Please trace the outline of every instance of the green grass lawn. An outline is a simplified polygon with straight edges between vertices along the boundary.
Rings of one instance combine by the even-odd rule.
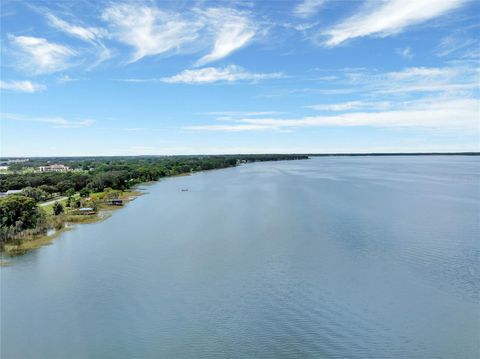
[[[47,215],[53,215],[53,207],[56,201],[54,202],[53,202],[48,205],[40,207],[41,208],[44,210]],[[66,206],[68,199],[69,198],[65,198],[65,199],[60,200],[57,202],[61,203],[64,207],[65,212],[68,212],[69,208],[67,207]],[[78,194],[74,194],[76,195],[72,196],[72,203],[80,198],[80,195]]]
[[[17,171],[13,171],[9,169],[5,170],[0,170],[0,174],[24,174],[33,173],[35,172],[35,168],[31,167],[27,167]]]

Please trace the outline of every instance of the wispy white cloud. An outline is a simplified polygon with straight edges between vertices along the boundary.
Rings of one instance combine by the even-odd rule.
[[[413,93],[429,92],[436,93],[455,93],[473,90],[478,87],[478,82],[479,70],[471,67],[448,67],[438,68],[416,67],[412,67],[398,72],[390,72],[385,74],[385,76],[372,84],[377,86],[377,90],[386,93],[404,93],[402,94]]]
[[[461,36],[456,34],[454,35],[450,35],[442,38],[437,48],[437,56],[442,57],[447,56],[453,54],[457,54],[461,50],[465,50],[469,48],[477,48],[477,51],[480,46],[480,42],[476,39],[469,37],[464,34]]]
[[[311,109],[320,111],[341,112],[357,110],[366,110],[370,109],[377,110],[383,110],[387,109],[391,106],[390,102],[386,101],[379,101],[375,102],[365,101],[351,101],[347,102],[337,103],[321,104],[311,105],[306,107]]]
[[[318,22],[311,22],[309,23],[286,23],[282,24],[282,26],[289,29],[293,29],[300,32],[305,32],[315,27],[320,23]]]
[[[279,126],[268,124],[262,125],[264,124],[237,124],[233,125],[198,125],[186,126],[182,127],[183,130],[192,131],[204,131],[225,132],[235,132],[254,131],[269,130],[278,128]]]
[[[106,34],[105,30],[97,27],[87,27],[76,25],[71,24],[49,12],[45,12],[45,15],[50,25],[55,28],[70,35],[78,38],[85,41],[92,42],[103,36]]]
[[[313,15],[325,4],[326,0],[303,0],[295,6],[294,10],[294,14],[299,17],[305,18],[309,17]]]
[[[240,131],[277,130],[290,129],[306,127],[331,126],[353,127],[364,126],[373,127],[418,128],[437,131],[458,131],[465,132],[479,131],[478,112],[480,101],[475,98],[464,98],[466,99],[436,100],[422,100],[406,103],[393,110],[370,112],[351,112],[328,116],[310,116],[298,118],[254,118],[239,119],[236,124],[220,125],[199,125],[182,127],[186,130],[197,131],[228,131],[235,132]]]
[[[451,96],[474,91],[479,87],[480,69],[468,62],[463,62],[443,67],[410,67],[397,71],[382,71],[375,69],[340,69],[335,71],[335,77],[328,81],[328,84],[319,83],[319,87],[291,88],[274,88],[268,92],[259,95],[259,97],[279,97],[313,95],[326,95],[330,96],[343,95],[368,97],[370,101],[384,101],[386,95],[406,99],[426,95],[443,94],[447,93]]]
[[[211,52],[201,58],[197,61],[197,65],[203,65],[218,60],[227,56],[244,46],[252,40],[256,32],[256,26],[245,13],[230,9],[220,8],[211,8],[202,12],[206,19],[207,26],[211,28],[215,34],[213,48]]]
[[[315,110],[324,111],[342,111],[355,110],[364,105],[361,101],[350,101],[348,102],[339,103],[327,104],[320,104],[307,106],[307,108],[310,108]]]
[[[251,42],[256,33],[257,26],[248,12],[223,7],[209,8],[196,8],[184,11],[172,11],[159,8],[152,3],[142,5],[129,3],[110,4],[102,13],[102,19],[107,22],[113,38],[133,48],[134,52],[129,62],[135,62],[147,56],[164,55],[178,53],[197,53],[210,51],[195,63],[198,66],[222,59]]]
[[[425,130],[458,133],[480,133],[479,125],[480,103],[477,92],[478,86],[479,70],[472,66],[461,65],[442,67],[409,67],[399,71],[383,72],[360,69],[346,69],[336,73],[334,85],[356,90],[349,94],[350,101],[317,104],[306,107],[314,110],[330,112],[326,114],[289,118],[264,114],[252,116],[238,116],[230,118],[228,123],[217,123],[224,118],[217,118],[215,123],[189,126],[183,128],[192,131],[227,131],[231,132],[272,130],[279,131],[292,130],[296,128],[326,126],[358,126],[400,128],[420,128]]]
[[[226,57],[250,43],[256,34],[257,30],[257,25],[246,12],[242,12],[235,10],[223,8],[212,8],[202,12],[206,18],[206,31],[213,34],[213,47],[210,52],[199,59],[196,63],[197,67]]]
[[[410,47],[404,47],[406,48],[401,48],[396,50],[397,54],[404,58],[408,60],[411,60],[414,56],[414,55]]]
[[[161,79],[157,78],[121,78],[119,79],[115,79],[115,81],[125,82],[136,83],[148,83],[161,82]]]
[[[51,117],[47,118],[41,117],[31,117],[18,114],[6,113],[0,113],[0,119],[4,120],[21,121],[42,123],[49,124],[54,128],[79,128],[91,126],[95,122],[91,119],[77,120],[68,120],[62,117]]]
[[[445,67],[410,67],[400,71],[386,72],[372,72],[360,70],[349,72],[344,75],[345,79],[338,81],[343,82],[344,86],[356,88],[356,92],[363,92],[372,95],[398,94],[412,96],[421,93],[451,93],[449,94],[471,91],[478,87],[478,83],[479,69],[469,66],[449,66]]]
[[[328,37],[324,44],[327,46],[337,46],[350,39],[369,36],[386,37],[403,31],[410,26],[424,22],[445,14],[465,4],[467,0],[417,0],[413,1],[397,0],[388,0],[380,4],[376,1],[372,1],[355,15],[339,23],[332,28],[322,33]]]
[[[466,50],[464,54],[462,54],[461,59],[473,61],[477,61],[480,60],[480,46],[472,48]]]
[[[212,112],[208,112],[205,114],[216,116],[240,117],[262,116],[269,115],[274,115],[282,113],[283,112],[273,111],[210,111]]]
[[[70,59],[77,54],[76,52],[68,47],[58,44],[50,42],[44,38],[25,36],[19,36],[9,35],[9,39],[16,55],[16,66],[33,74],[42,74],[51,73],[63,70],[71,66]]]
[[[155,6],[150,6],[135,4],[124,3],[116,4],[112,4],[103,11],[102,19],[108,22],[112,35],[120,41],[134,48],[134,53],[130,62],[135,62],[146,56],[157,55],[181,50],[183,46],[192,42],[198,38],[198,31],[203,25],[197,21],[189,21],[178,13],[171,13],[161,10]]]
[[[48,11],[44,10],[42,12],[47,19],[50,26],[71,36],[87,42],[93,46],[96,58],[96,60],[92,67],[96,66],[109,59],[112,55],[111,51],[104,44],[101,39],[108,36],[108,32],[104,29],[99,27],[89,27],[71,24]]]
[[[390,72],[386,74],[386,77],[393,79],[400,80],[413,80],[421,78],[441,78],[450,77],[456,73],[458,69],[450,68],[440,68],[418,67],[411,67],[404,70],[395,72]]]
[[[268,79],[275,79],[284,77],[284,74],[278,72],[276,73],[251,73],[238,66],[232,65],[221,68],[209,67],[197,69],[188,69],[174,76],[161,79],[162,82],[171,83],[202,84],[220,82],[252,81],[253,82]]]
[[[268,116],[279,115],[284,114],[284,112],[274,111],[213,111],[211,112],[201,113],[207,115],[214,116],[215,121],[235,122],[239,119],[248,118],[253,118],[261,116]]]
[[[19,81],[14,80],[10,81],[6,81],[0,80],[0,89],[3,90],[18,92],[31,93],[40,92],[46,90],[46,86],[42,84],[33,83],[33,82],[25,80]]]
[[[64,74],[56,79],[56,82],[59,84],[63,84],[71,82],[80,81],[84,79],[79,78],[72,78],[71,76]]]

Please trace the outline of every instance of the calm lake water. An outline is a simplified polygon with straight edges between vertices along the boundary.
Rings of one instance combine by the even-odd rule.
[[[467,358],[479,358],[480,318],[480,158],[463,156],[433,156],[429,157],[344,157],[248,164],[235,168],[200,173],[187,177],[170,178],[144,188],[148,194],[138,198],[104,222],[81,226],[64,234],[51,245],[14,259],[12,266],[1,268],[1,359],[56,358]]]

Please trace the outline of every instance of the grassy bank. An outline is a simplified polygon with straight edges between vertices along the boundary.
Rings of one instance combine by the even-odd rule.
[[[12,241],[3,245],[1,252],[7,256],[13,256],[20,255],[43,246],[48,245],[63,232],[70,230],[77,224],[81,224],[92,223],[104,220],[110,217],[113,211],[121,209],[124,206],[111,205],[104,201],[105,197],[108,193],[104,192],[91,193],[91,198],[96,201],[96,210],[95,214],[88,215],[74,214],[76,209],[67,208],[64,214],[56,215],[53,214],[53,203],[40,208],[45,212],[45,219],[46,223],[41,230],[28,230],[18,234]],[[135,190],[122,191],[118,194],[117,199],[121,199],[125,205],[143,193]],[[67,200],[58,201],[65,206]],[[2,266],[9,262],[2,261]]]

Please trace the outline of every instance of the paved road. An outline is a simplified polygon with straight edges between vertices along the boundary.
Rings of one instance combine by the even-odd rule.
[[[40,202],[39,206],[46,206],[53,203],[57,201],[61,201],[68,198],[69,197],[65,196],[63,197],[57,198],[53,200],[47,202],[41,203]]]

